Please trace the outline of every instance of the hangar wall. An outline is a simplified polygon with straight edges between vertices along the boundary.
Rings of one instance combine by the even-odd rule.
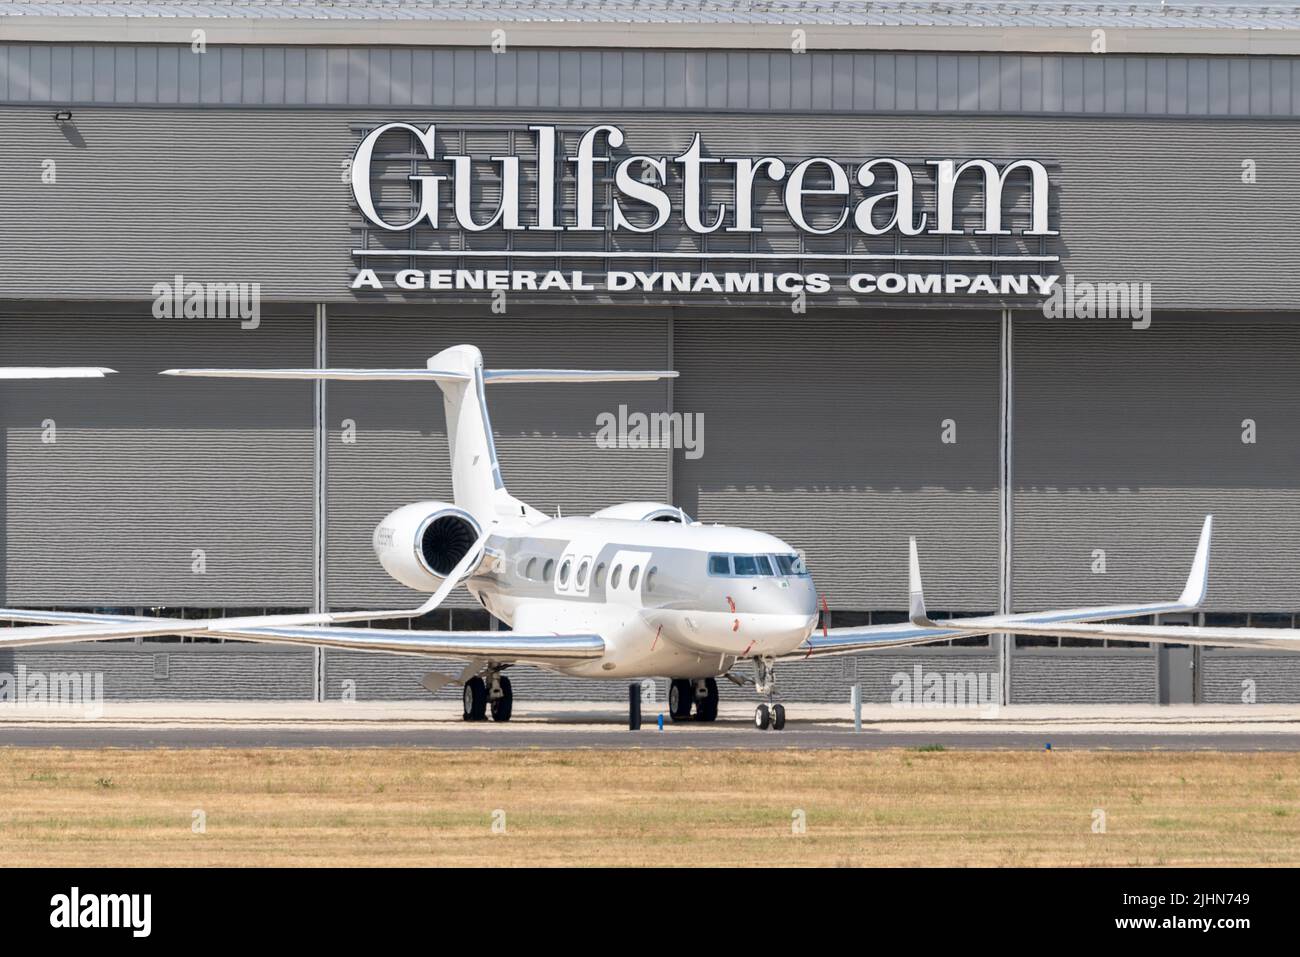
[[[390,111],[176,109],[89,106],[75,111],[75,134],[53,123],[46,108],[0,107],[0,125],[12,134],[0,141],[0,174],[12,220],[0,237],[0,256],[12,266],[0,275],[0,298],[28,298],[141,299],[158,281],[178,273],[197,280],[259,282],[263,299],[296,302],[356,302],[349,285],[359,222],[344,175],[360,131],[393,119]],[[874,156],[941,157],[1029,155],[1053,167],[1055,211],[1067,225],[1055,246],[1066,270],[1080,279],[1153,282],[1165,309],[1292,309],[1294,295],[1285,264],[1300,258],[1300,231],[1291,228],[1288,211],[1300,203],[1300,172],[1291,161],[1296,123],[1282,120],[993,115],[775,115],[761,124],[744,114],[483,111],[448,118],[446,129],[476,128],[485,151],[504,145],[507,132],[545,121],[576,129],[607,121],[625,127],[631,145],[658,153],[684,148],[698,129],[716,154],[804,158],[812,148],[850,161]],[[503,234],[489,230],[469,237],[468,247],[506,248]],[[1240,180],[1243,142],[1261,174],[1248,188]],[[55,161],[59,184],[42,183],[40,157]],[[882,303],[827,295],[822,302],[852,308]],[[955,237],[953,251],[989,247],[986,239]],[[391,188],[409,192],[410,184],[395,170]],[[1021,237],[1008,237],[1005,252],[1023,245]],[[673,242],[697,239],[677,230]],[[827,265],[805,256],[807,269]],[[443,118],[403,114],[412,121]],[[475,202],[491,204],[487,189]]]

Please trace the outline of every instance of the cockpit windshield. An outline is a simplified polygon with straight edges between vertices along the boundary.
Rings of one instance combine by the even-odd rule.
[[[756,577],[803,577],[808,575],[801,557],[797,554],[779,555],[736,555],[714,554],[709,556],[708,573],[715,576]]]
[[[785,576],[803,576],[807,575],[802,557],[796,554],[774,556],[778,567],[778,574]]]

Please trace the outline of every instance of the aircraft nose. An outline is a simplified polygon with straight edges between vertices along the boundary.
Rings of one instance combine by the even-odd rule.
[[[787,579],[779,594],[779,606],[782,614],[807,618],[815,620],[818,613],[818,603],[816,590],[809,577]]]

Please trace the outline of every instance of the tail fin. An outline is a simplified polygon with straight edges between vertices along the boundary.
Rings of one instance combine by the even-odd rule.
[[[481,352],[473,345],[457,345],[444,350],[428,360],[428,368],[457,373],[456,379],[439,379],[438,384],[443,393],[450,449],[455,504],[477,516],[491,515],[499,511],[527,515],[526,507],[506,493],[496,450],[484,390],[485,384],[524,383],[640,381],[674,377],[678,374],[672,371],[537,369],[484,369]]]
[[[457,373],[457,378],[438,381],[444,400],[451,464],[454,504],[481,519],[495,513],[499,492],[505,492],[485,399],[482,354],[473,345],[458,345],[444,350],[428,360],[427,367]]]
[[[164,375],[269,379],[329,379],[351,381],[434,381],[443,392],[450,450],[455,505],[482,519],[501,513],[541,520],[545,517],[509,496],[505,489],[496,452],[484,391],[485,384],[514,383],[643,381],[677,377],[676,371],[511,369],[484,370],[481,352],[472,345],[455,345],[430,358],[425,369],[167,369]]]

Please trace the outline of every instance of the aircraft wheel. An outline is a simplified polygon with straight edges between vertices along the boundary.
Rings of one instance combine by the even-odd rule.
[[[765,704],[759,704],[755,711],[754,722],[756,727],[760,730],[766,730],[769,726],[771,718],[769,707]]]
[[[706,683],[706,693],[705,697],[698,699],[696,703],[698,720],[710,722],[716,720],[718,712],[719,696],[717,683],[714,678],[707,678]]]
[[[670,682],[669,695],[669,711],[672,721],[680,721],[689,720],[693,698],[693,689],[690,681],[683,679],[675,679]]]
[[[482,678],[475,676],[464,684],[462,699],[463,705],[463,720],[468,721],[477,721],[484,720],[487,706],[487,688]]]
[[[503,675],[499,677],[502,697],[490,703],[490,711],[492,719],[497,722],[504,722],[509,721],[512,715],[513,696],[510,680]]]
[[[785,710],[782,704],[775,704],[772,709],[772,726],[773,730],[779,731],[784,728],[786,720]]]

